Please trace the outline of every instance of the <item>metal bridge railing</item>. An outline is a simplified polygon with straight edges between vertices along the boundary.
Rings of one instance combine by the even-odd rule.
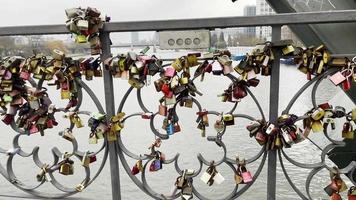
[[[281,27],[285,25],[314,24],[349,23],[356,23],[356,10],[346,10],[344,11],[320,12],[281,14],[264,16],[242,17],[229,17],[201,19],[168,20],[150,21],[122,22],[107,22],[100,34],[100,38],[102,45],[101,61],[111,57],[110,33],[115,32],[146,31],[180,30],[203,29],[208,29],[236,27],[261,26],[272,26],[272,42],[281,40]],[[26,26],[0,27],[0,36],[29,35],[60,34],[68,34],[68,31],[64,25],[43,25],[39,26]],[[276,55],[276,59],[273,62],[270,80],[269,117],[269,121],[276,121],[280,112],[278,109],[279,101],[279,88],[280,72],[280,55]],[[109,153],[112,193],[112,199],[117,200],[121,198],[118,155],[123,154],[122,150],[117,142],[108,142],[107,146]],[[272,200],[276,199],[276,190],[277,150],[267,151],[268,157],[267,199]],[[106,115],[109,118],[115,115],[115,103],[113,78],[108,70],[104,70],[103,79],[105,94]],[[136,181],[143,191],[150,194],[154,198],[161,198],[149,190]],[[356,99],[356,88],[354,87],[348,92],[354,103]],[[293,189],[304,199],[308,198],[292,185]],[[315,171],[320,170],[321,165],[315,166]],[[279,151],[279,156],[286,154],[282,151]],[[234,194],[229,197],[237,197],[238,195]],[[288,161],[294,161],[287,157]],[[297,166],[301,163],[295,163]],[[35,196],[39,193],[33,193]],[[291,182],[288,176],[287,179]]]

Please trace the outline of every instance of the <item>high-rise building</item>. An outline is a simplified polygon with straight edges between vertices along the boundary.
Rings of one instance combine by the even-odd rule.
[[[266,1],[267,0],[256,0],[256,11],[257,15],[268,15],[275,14],[274,10],[272,9]],[[262,40],[271,41],[272,30],[270,26],[266,26],[262,27],[256,27],[256,37],[262,39]],[[302,44],[298,38],[295,35],[289,28],[288,26],[283,26],[282,29],[281,34],[281,38],[284,39],[291,39],[298,45],[302,45]],[[288,1],[292,2],[295,0],[290,0]]]
[[[244,9],[244,16],[255,16],[256,14],[256,6],[246,6]],[[247,27],[245,28],[244,29],[244,34],[250,36],[255,36],[256,34],[256,27]]]
[[[256,0],[256,14],[259,15],[270,15],[275,13],[273,10],[265,0]],[[256,37],[262,39],[262,40],[271,41],[271,34],[272,32],[271,27],[267,26],[262,26],[264,27],[256,27]]]

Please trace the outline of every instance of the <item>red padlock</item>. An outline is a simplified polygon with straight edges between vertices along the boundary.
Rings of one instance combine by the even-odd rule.
[[[236,86],[233,90],[233,97],[237,99],[239,99],[243,98],[247,96],[247,93],[245,89],[241,86]]]

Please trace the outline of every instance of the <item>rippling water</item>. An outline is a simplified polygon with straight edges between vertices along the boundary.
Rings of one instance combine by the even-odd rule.
[[[200,136],[200,132],[196,127],[195,118],[196,106],[191,109],[178,108],[178,113],[180,117],[181,132],[171,137],[168,141],[164,141],[160,150],[166,154],[167,158],[171,158],[180,152],[179,162],[180,168],[198,169],[197,153],[201,153],[207,160],[219,160],[223,155],[223,151],[214,142],[210,142]],[[228,150],[227,155],[232,158],[237,155],[241,157],[250,158],[257,154],[261,148],[254,140],[249,137],[245,127],[248,121],[243,119],[236,119],[236,125],[229,127],[223,138],[225,144]],[[137,154],[149,153],[148,146],[155,139],[149,128],[149,121],[143,121],[138,118],[131,118],[126,122],[124,131],[121,133],[123,142],[129,150]],[[58,136],[58,132],[66,127],[62,126],[49,131],[44,138],[38,135],[20,137],[20,143],[25,151],[30,152],[35,145],[40,147],[40,159],[44,162],[51,163],[53,159],[51,150],[55,145],[62,151],[71,151],[71,145]],[[207,75],[204,82],[196,82],[197,87],[205,94],[198,98],[203,108],[220,112],[228,112],[234,104],[220,102],[217,96],[229,85],[229,79],[215,76]],[[280,112],[285,108],[292,97],[303,84],[307,82],[306,77],[292,66],[281,66],[280,102],[279,106]],[[227,179],[223,184],[209,187],[196,178],[194,184],[201,193],[211,199],[219,199],[229,194],[234,188],[233,171],[227,166],[223,164],[216,169]],[[94,183],[82,193],[76,195],[71,199],[111,199],[111,186],[109,166],[109,160],[101,174]],[[165,165],[163,170],[153,173],[147,172],[147,181],[157,193],[170,194],[177,175],[173,164]],[[345,105],[349,109],[354,106],[347,96],[326,79],[321,85],[317,95],[318,103],[329,101],[334,105]],[[305,141],[286,151],[288,155],[299,162],[308,163],[315,163],[320,161],[320,150],[309,141]],[[14,172],[23,183],[35,185],[36,181],[35,176],[39,170],[30,158],[21,158],[17,156],[14,160]],[[139,199],[151,199],[146,194],[138,189],[120,166],[120,172],[122,199],[128,200]],[[240,197],[247,200],[266,199],[267,169],[267,161],[256,183]],[[250,88],[260,103],[267,118],[269,109],[269,78],[261,77],[260,85],[256,88]],[[277,181],[277,199],[299,199],[286,180],[278,162]],[[312,180],[311,193],[315,199],[329,199],[322,189],[329,183],[327,171],[322,171]],[[287,171],[292,180],[300,190],[305,191],[305,183],[309,170],[298,168],[284,160]],[[311,106],[311,90],[307,89],[294,105],[291,112],[300,115],[304,114]],[[143,90],[142,95],[146,106],[149,110],[156,111],[160,96],[156,93],[153,85]],[[236,113],[247,114],[260,119],[257,107],[249,95],[237,106]],[[81,168],[80,162],[76,159],[75,170],[75,175],[66,177],[56,175],[57,178],[68,186],[76,186],[84,176],[84,172]],[[100,145],[87,145],[88,127],[74,131],[80,146],[80,150],[89,149],[93,151],[100,149]],[[29,196],[21,192],[1,178],[0,199],[7,199],[11,196]],[[114,79],[116,107],[118,106],[122,97],[128,88],[126,80]],[[11,147],[12,137],[15,133],[8,128],[1,124],[3,131],[0,143],[1,147],[6,149]],[[133,91],[123,109],[128,114],[141,111],[136,100],[136,95]],[[105,106],[104,94],[102,81],[93,81],[88,83]],[[323,148],[328,143],[321,133],[314,133],[309,137]],[[85,93],[86,99],[83,103],[82,110],[96,111],[95,107]],[[261,162],[261,158],[247,167],[254,174]],[[170,57],[184,54],[184,52],[161,52],[162,57]],[[51,88],[49,92],[50,96],[56,96],[52,99],[59,99],[59,92]],[[92,167],[92,173],[96,172],[99,166],[101,158],[99,155],[98,160]],[[44,192],[56,191],[53,187],[48,185],[42,188]],[[163,118],[157,117],[155,124],[159,129]],[[207,135],[215,135],[212,126],[207,129]],[[336,131],[330,135],[340,140],[340,132]],[[6,156],[1,155],[0,162],[6,165]],[[64,106],[65,102],[59,100],[54,103]],[[60,119],[60,124],[69,124],[65,119]],[[215,121],[214,117],[209,116],[210,124]],[[129,164],[133,165],[134,161],[129,159]],[[56,118],[61,118],[62,114],[57,114]],[[83,117],[84,122],[88,119]],[[115,54],[119,50],[114,50]],[[331,165],[331,161],[326,161]]]

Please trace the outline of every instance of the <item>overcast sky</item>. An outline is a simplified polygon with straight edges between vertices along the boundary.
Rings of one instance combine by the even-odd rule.
[[[255,0],[239,0],[233,4],[230,0],[37,0],[33,1],[25,0],[1,0],[0,13],[1,17],[0,26],[32,25],[35,24],[58,24],[63,23],[66,19],[64,11],[67,8],[82,6],[82,7],[93,6],[112,17],[112,21],[126,21],[139,20],[162,19],[192,18],[199,17],[237,16],[242,14],[243,6],[255,4]]]
[[[204,18],[209,17],[236,16],[241,16],[243,13],[243,8],[247,5],[255,5],[255,0],[239,0],[234,3],[229,0],[37,0],[33,1],[25,0],[1,0],[0,13],[1,18],[0,22],[0,26],[38,25],[39,24],[64,24],[66,20],[65,9],[75,7],[85,7],[89,6],[97,8],[103,13],[111,17],[111,22],[120,21],[151,20],[160,19]],[[130,42],[130,34],[126,33],[116,33],[111,35],[115,44],[118,38],[123,42]],[[145,36],[149,37],[153,34],[145,33],[141,33],[140,36]]]

